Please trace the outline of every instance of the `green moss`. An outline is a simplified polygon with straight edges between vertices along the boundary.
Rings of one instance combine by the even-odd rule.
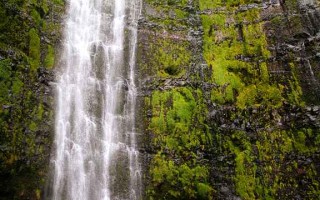
[[[207,184],[208,171],[206,167],[201,166],[191,167],[187,164],[183,164],[179,165],[172,161],[167,159],[165,156],[159,153],[155,156],[153,160],[151,172],[152,178],[152,187],[158,188],[155,190],[148,189],[149,199],[207,199],[211,199],[213,192],[212,187]]]
[[[198,199],[210,199],[212,196],[213,191],[212,187],[207,184],[203,183],[198,183],[197,186],[197,192],[199,197],[201,197]]]
[[[31,69],[32,71],[36,71],[40,64],[40,39],[38,35],[38,33],[33,27],[29,32],[29,55],[31,59],[30,61]]]
[[[34,21],[34,23],[38,26],[36,27],[41,27],[42,21],[42,19],[40,15],[37,11],[38,10],[33,9],[31,12],[31,15]]]
[[[159,40],[159,46],[156,47],[154,55],[155,59],[156,65],[153,65],[159,67],[157,72],[158,76],[162,77],[175,76],[182,76],[185,72],[185,68],[189,65],[190,59],[191,56],[189,51],[186,50],[186,46],[187,44],[183,42],[179,44],[172,41],[172,42],[165,40]]]
[[[275,64],[270,62],[271,53],[268,49],[268,45],[272,46],[277,44],[268,44],[264,29],[265,24],[268,28],[271,24],[260,22],[260,8],[252,8],[239,12],[239,6],[256,2],[249,0],[211,1],[199,0],[200,10],[212,9],[212,12],[205,12],[201,17],[204,32],[203,39],[203,55],[208,65],[212,70],[211,82],[218,86],[211,91],[211,100],[225,112],[220,123],[218,123],[214,133],[217,152],[221,152],[217,155],[233,155],[234,175],[231,176],[237,193],[242,199],[287,199],[294,198],[297,190],[299,190],[299,181],[309,179],[315,187],[310,187],[308,195],[311,199],[315,197],[318,179],[314,177],[315,172],[310,165],[301,167],[296,161],[288,161],[290,156],[295,155],[311,156],[315,151],[315,142],[319,143],[319,138],[313,129],[305,130],[294,122],[290,122],[289,128],[284,128],[283,119],[276,110],[284,110],[284,101],[303,107],[305,103],[300,99],[303,95],[296,69],[296,63],[276,63],[280,69],[290,67],[291,74],[283,80],[269,75],[269,68],[273,68]],[[275,27],[283,27],[287,22],[281,17],[274,17],[271,21]],[[295,23],[293,18],[300,18],[294,15],[291,20],[294,27],[299,27],[300,19]],[[291,176],[298,171],[303,171],[304,175]],[[291,0],[288,4],[295,4]],[[222,165],[227,168],[231,165]],[[295,10],[292,6],[288,9]],[[225,121],[230,120],[230,125]],[[268,42],[272,42],[268,37]],[[227,110],[231,107],[232,111]],[[307,194],[300,190],[301,193]]]
[[[290,103],[302,106],[306,105],[305,104],[301,98],[303,94],[302,91],[302,89],[299,83],[299,81],[297,77],[297,73],[296,68],[294,63],[290,63],[289,65],[291,69],[293,79],[289,80],[289,83],[290,91],[288,95],[288,99]]]
[[[40,104],[38,107],[38,111],[37,116],[38,120],[42,120],[43,118],[44,112],[44,108],[43,104]]]
[[[39,200],[41,199],[41,190],[40,189],[36,189],[35,192],[36,199]]]
[[[45,58],[44,64],[46,68],[51,69],[53,68],[54,64],[54,59],[55,55],[54,48],[50,45],[48,45],[47,52],[47,54]]]
[[[42,98],[45,85],[39,82],[38,67],[43,66],[51,67],[53,64],[54,51],[52,46],[46,51],[47,44],[42,44],[40,38],[45,37],[49,43],[54,44],[58,43],[60,25],[57,20],[59,15],[63,13],[63,7],[54,3],[64,4],[62,0],[50,1],[45,0],[41,1],[33,0],[29,1],[17,0],[0,1],[0,88],[0,120],[1,134],[0,145],[1,149],[0,154],[0,175],[6,185],[1,184],[0,191],[4,199],[39,199],[39,192],[35,192],[37,188],[42,188],[46,172],[44,167],[49,155],[46,147],[51,145],[50,139],[44,137],[50,130],[49,125],[43,122],[49,120],[53,117],[42,104]],[[42,55],[47,55],[47,58],[42,59]]]
[[[10,63],[13,62],[9,59],[3,59],[5,60],[0,60],[0,81],[2,81],[9,80],[11,75],[11,70]]]
[[[29,125],[29,129],[32,131],[36,131],[37,129],[37,124],[34,122],[33,122]]]
[[[252,151],[252,147],[245,133],[246,132],[238,131],[233,133],[231,140],[229,140],[227,145],[230,150],[235,154],[235,164],[236,162],[235,171],[235,175],[234,179],[237,193],[244,199],[256,199],[255,192],[256,186],[255,179],[256,167],[252,166],[253,156]]]
[[[200,9],[203,10],[208,9],[212,9],[223,5],[223,2],[220,0],[199,0]]]
[[[189,16],[187,15],[190,13],[181,10],[179,9],[175,9],[175,12],[178,19],[183,19]]]
[[[7,18],[7,14],[5,9],[0,9],[0,17],[2,20],[0,22],[0,30],[4,29],[9,21],[9,18]]]
[[[236,103],[239,108],[246,108],[247,106],[264,104],[272,106],[276,102],[276,107],[280,107],[282,98],[281,88],[270,84],[268,71],[266,61],[271,55],[267,48],[266,39],[264,35],[261,23],[256,22],[259,17],[260,11],[257,9],[251,9],[245,12],[233,13],[234,8],[225,8],[232,14],[230,15],[219,13],[201,16],[202,22],[204,29],[204,57],[213,70],[212,77],[212,81],[220,86],[220,88],[214,88],[211,94],[211,98],[214,102],[222,104],[229,103]],[[211,9],[217,7],[221,2],[210,3]],[[225,4],[235,5],[241,2],[234,3],[228,2]],[[200,8],[202,4],[209,2],[200,1]],[[243,26],[243,21],[249,22]]]
[[[224,143],[224,147],[233,153],[235,157],[235,172],[234,179],[236,190],[240,197],[244,199],[274,199],[283,198],[285,194],[287,198],[291,198],[294,193],[294,190],[297,190],[301,175],[292,175],[298,173],[303,173],[305,178],[309,177],[312,181],[313,185],[317,185],[319,181],[314,179],[316,172],[312,165],[304,165],[303,167],[295,161],[288,160],[288,156],[295,152],[295,154],[307,156],[313,155],[313,153],[317,150],[310,145],[310,141],[314,140],[315,135],[312,129],[304,129],[300,130],[275,131],[265,132],[262,131],[257,133],[257,141],[253,144],[245,132],[239,131],[235,131],[230,138],[226,137],[223,139]],[[315,192],[315,187],[311,186],[309,189],[309,197],[313,198],[317,192]],[[282,191],[288,191],[284,194],[281,194]],[[254,161],[259,160],[259,165]]]
[[[255,104],[256,103],[256,99],[258,95],[257,90],[256,84],[251,86],[247,87],[243,90],[242,90],[237,98],[237,106],[242,109],[246,108],[247,106],[251,106]]]
[[[12,84],[12,92],[15,94],[19,94],[21,91],[24,84],[19,78],[15,78]]]
[[[48,0],[44,0],[40,2],[42,3],[40,5],[42,10],[45,16],[46,15],[47,15],[49,11]],[[60,2],[57,4],[62,4]],[[58,2],[57,0],[56,4]]]
[[[188,2],[187,0],[147,0],[145,1],[153,5],[157,5],[160,6],[158,5],[167,6],[186,6]]]
[[[53,0],[53,3],[57,5],[64,5],[64,0]]]
[[[151,98],[152,117],[149,128],[154,134],[153,144],[157,150],[157,154],[152,160],[150,172],[152,178],[152,182],[149,186],[148,193],[151,199],[165,199],[169,198],[180,199],[191,199],[195,198],[204,199],[210,199],[213,192],[212,186],[208,182],[208,166],[199,163],[197,152],[200,146],[203,149],[206,144],[210,143],[211,139],[207,127],[204,122],[206,112],[202,97],[202,93],[198,90],[193,93],[191,88],[186,88],[182,87],[173,89],[168,91],[154,91]]]

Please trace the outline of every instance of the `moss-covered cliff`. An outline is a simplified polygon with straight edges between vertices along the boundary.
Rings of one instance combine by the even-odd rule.
[[[320,62],[320,16],[319,1],[308,0],[276,0],[272,1],[234,0],[144,0],[142,17],[139,24],[138,68],[140,95],[140,104],[139,128],[143,134],[140,146],[144,156],[143,164],[145,168],[145,199],[319,199],[320,195]],[[64,0],[25,1],[9,0],[0,2],[0,158],[0,199],[39,199],[45,182],[53,133],[52,89],[49,82],[54,79],[52,70],[60,37],[61,18],[64,8]]]
[[[150,143],[149,149],[150,157],[146,190],[148,199],[318,199],[320,194],[319,181],[320,126],[319,95],[319,25],[319,2],[290,0],[284,1],[216,1],[210,0],[188,1],[165,1],[147,0],[144,4],[144,10],[140,28],[138,62],[141,75],[141,89],[145,97],[143,106],[147,138]]]
[[[203,78],[209,76],[200,72],[202,66],[201,47],[201,21],[193,2],[181,1],[145,1],[144,12],[139,35],[138,62],[140,73],[145,75],[140,80],[142,91],[145,95],[144,101],[145,129],[149,139],[147,147],[153,155],[148,166],[150,178],[147,178],[146,195],[148,199],[207,199],[213,195],[214,190],[210,182],[210,161],[204,157],[204,152],[209,150],[212,143],[212,137],[207,121],[208,109],[204,92],[201,87],[204,82]]]
[[[50,83],[53,79],[52,68],[54,64],[55,52],[55,47],[60,37],[60,16],[64,9],[62,0],[45,0],[41,1],[33,0],[29,1],[19,0],[8,0],[0,2],[0,83],[1,87],[0,92],[0,182],[0,199],[40,199],[40,192],[45,182],[44,178],[47,173],[52,134],[53,113],[52,110],[52,97]]]

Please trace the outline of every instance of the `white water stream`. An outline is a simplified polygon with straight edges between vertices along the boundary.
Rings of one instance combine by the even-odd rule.
[[[141,0],[69,0],[64,35],[64,46],[61,60],[57,74],[56,95],[55,150],[52,160],[53,171],[52,186],[50,198],[54,200],[90,200],[141,199],[141,172],[137,148],[135,125],[136,85],[135,87],[135,68],[137,36],[137,22],[140,14]]]

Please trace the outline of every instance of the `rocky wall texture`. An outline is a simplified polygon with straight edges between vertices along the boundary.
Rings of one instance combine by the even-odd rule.
[[[319,1],[307,0],[274,0],[270,1],[252,0],[144,0],[142,16],[139,23],[138,69],[139,83],[139,132],[143,133],[141,139],[142,163],[145,169],[145,199],[320,199],[320,107],[320,65],[319,42],[320,18]],[[64,10],[64,0],[27,1],[8,0],[0,2],[0,159],[0,199],[40,199],[48,169],[50,148],[53,134],[52,89],[50,82],[54,80],[52,69],[58,50],[62,14]]]
[[[40,199],[42,189],[45,183],[49,161],[50,148],[52,141],[53,116],[52,107],[52,89],[49,83],[54,80],[52,69],[54,65],[56,52],[55,48],[59,41],[60,35],[61,18],[64,8],[64,4],[63,0],[45,0],[41,1],[33,0],[28,1],[20,0],[1,0],[0,6],[0,119],[0,199]]]
[[[143,17],[140,21],[138,56],[139,73],[141,77],[139,79],[141,91],[144,96],[144,103],[145,133],[148,137],[147,148],[150,155],[147,170],[149,175],[146,179],[146,199],[206,199],[213,195],[214,190],[210,183],[210,162],[204,156],[204,152],[211,146],[212,138],[209,128],[206,122],[208,111],[205,101],[204,94],[201,88],[205,74],[199,72],[203,61],[201,54],[202,45],[201,32],[201,19],[192,1],[152,1],[144,1]]]
[[[144,4],[143,16],[140,22],[138,61],[142,94],[144,98],[143,113],[148,156],[146,199],[319,199],[320,146],[319,75],[319,2],[290,0],[283,1],[219,0],[169,1],[146,0]]]

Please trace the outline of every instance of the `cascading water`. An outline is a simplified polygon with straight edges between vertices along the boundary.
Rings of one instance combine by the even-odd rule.
[[[57,76],[55,139],[55,151],[52,160],[52,189],[49,195],[52,200],[76,200],[141,199],[141,177],[136,138],[135,123],[136,88],[135,83],[135,52],[137,40],[137,23],[141,7],[141,0],[68,0],[68,17],[66,21],[65,30],[64,48]]]

